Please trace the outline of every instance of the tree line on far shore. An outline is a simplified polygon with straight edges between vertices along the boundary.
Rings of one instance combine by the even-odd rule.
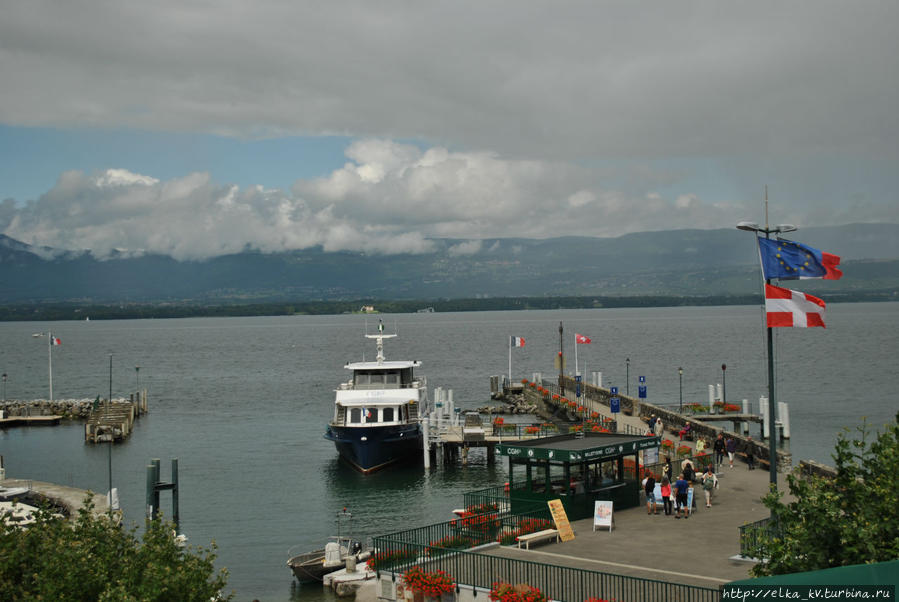
[[[699,296],[609,296],[507,297],[456,299],[383,300],[373,299],[297,301],[293,302],[207,303],[192,301],[141,304],[137,303],[103,304],[81,303],[46,303],[20,304],[0,306],[0,321],[53,321],[60,320],[151,319],[202,317],[274,316],[283,315],[329,315],[361,312],[363,307],[372,306],[377,314],[415,313],[421,311],[447,312],[613,308],[637,308],[694,306],[759,305],[763,298],[759,295]],[[895,290],[832,294],[825,301],[832,302],[875,302],[899,300]]]

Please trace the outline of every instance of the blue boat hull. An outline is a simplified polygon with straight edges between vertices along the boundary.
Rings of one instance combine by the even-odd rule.
[[[422,437],[420,426],[416,424],[364,427],[349,427],[329,425],[324,437],[334,442],[340,457],[362,473],[370,473],[400,462],[417,461],[422,458]]]

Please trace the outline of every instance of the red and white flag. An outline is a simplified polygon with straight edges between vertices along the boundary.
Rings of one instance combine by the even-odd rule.
[[[575,337],[576,344],[589,344],[593,341],[588,337],[584,335],[578,334],[576,332]]]
[[[518,337],[512,336],[510,339],[510,347],[521,347],[525,346],[525,339],[522,337]]]
[[[825,327],[823,318],[826,305],[821,299],[801,292],[765,284],[765,303],[768,327]]]
[[[59,338],[51,336],[51,345],[56,346],[61,345],[61,341]]]

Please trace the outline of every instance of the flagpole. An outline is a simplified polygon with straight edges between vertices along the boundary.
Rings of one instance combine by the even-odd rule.
[[[775,416],[776,412],[773,331],[772,327],[767,326],[767,312],[765,320],[767,332],[768,378],[769,460],[769,477],[770,483],[776,490],[777,486],[777,450]],[[740,222],[735,226],[739,229],[754,232],[757,238],[759,232],[764,233],[767,240],[771,235],[798,230],[794,225],[784,224],[771,228],[768,222],[768,209],[767,186],[765,186],[765,224],[764,229],[755,223],[747,222]],[[762,273],[765,283],[770,284],[771,279],[765,278],[765,271],[762,266]],[[759,250],[759,257],[761,265],[761,250]],[[766,297],[763,293],[763,302]]]
[[[49,400],[52,404],[53,400],[53,392],[52,369],[52,344],[53,338],[52,333],[48,330],[48,361],[49,383]]]
[[[577,333],[575,333],[575,346],[574,344],[575,352],[575,379],[577,378],[578,372],[578,350]]]
[[[512,338],[510,334],[509,344],[508,375],[509,386],[511,387],[511,382],[512,382],[511,378],[512,362]]]

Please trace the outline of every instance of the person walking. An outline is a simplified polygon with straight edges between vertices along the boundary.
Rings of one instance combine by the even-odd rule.
[[[750,436],[747,441],[746,450],[746,458],[748,465],[748,470],[755,470],[755,465],[754,444],[752,441],[752,437]]]
[[[661,437],[664,431],[664,426],[661,418],[657,418],[655,423],[653,429],[655,436]]]
[[[701,478],[702,487],[705,494],[706,508],[711,508],[711,499],[713,490],[718,487],[718,481],[711,465],[708,465],[706,470],[703,474]]]
[[[667,477],[669,481],[673,481],[673,467],[671,461],[670,456],[666,456],[664,471],[665,476]]]
[[[671,484],[669,478],[666,476],[662,476],[660,487],[664,509],[664,513],[667,517],[671,515],[673,506],[671,498]]]
[[[683,512],[685,518],[689,518],[689,508],[687,508],[688,500],[688,484],[682,473],[675,483],[676,497],[676,506],[677,504],[675,518],[681,518],[681,513]]]
[[[657,514],[657,506],[654,494],[656,482],[651,472],[643,481],[644,492],[646,496],[647,510],[647,514]]]
[[[726,451],[725,440],[724,442],[723,433],[719,433],[713,445],[713,449],[715,453],[715,461],[716,467],[721,465],[723,461]]]
[[[733,437],[729,437],[726,441],[725,445],[729,461],[729,468],[733,469],[734,456],[736,451],[736,442]]]

